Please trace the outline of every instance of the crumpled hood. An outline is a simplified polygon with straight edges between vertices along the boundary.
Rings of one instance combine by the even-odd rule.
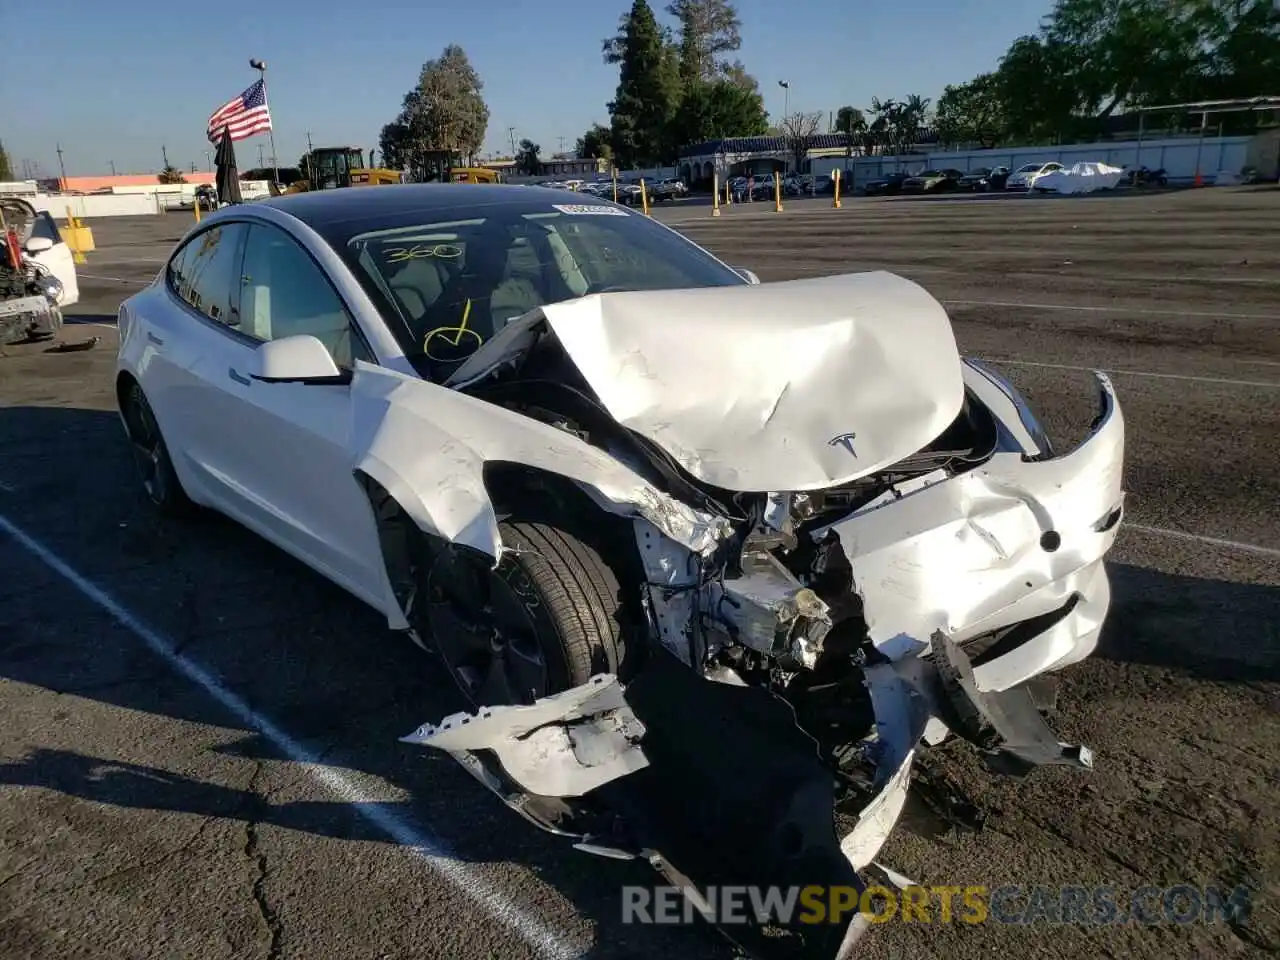
[[[813,490],[847,482],[890,465],[928,445],[956,418],[964,399],[961,362],[948,316],[940,303],[917,284],[884,271],[756,285],[600,294],[546,306],[514,321],[450,378],[452,384],[468,381],[517,352],[524,333],[543,317],[608,412],[620,423],[661,447],[695,478],[724,489],[748,492]]]

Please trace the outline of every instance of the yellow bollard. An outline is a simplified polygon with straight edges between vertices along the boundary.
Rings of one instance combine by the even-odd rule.
[[[644,178],[640,178],[640,186],[643,212],[645,216],[649,216],[650,214],[648,197]]]
[[[69,204],[66,208],[67,220],[67,234],[65,241],[71,248],[73,255],[73,262],[77,264],[83,264],[87,262],[80,248],[81,227],[72,212],[72,208]]]
[[[781,195],[781,178],[775,173],[774,177],[775,181],[775,212],[783,212],[783,209]]]
[[[725,187],[725,205],[729,206],[733,205],[731,183],[726,180]]]
[[[613,200],[616,204],[618,202],[617,187],[617,167],[612,168],[612,182]]]
[[[840,191],[840,173],[839,169],[833,170],[834,178],[834,195],[833,206],[836,210],[841,208]]]
[[[200,202],[200,198],[198,195],[193,197],[193,204],[195,221],[198,225],[201,221]]]
[[[719,188],[718,173],[713,171],[713,211],[712,216],[717,217],[721,216],[719,197]]]

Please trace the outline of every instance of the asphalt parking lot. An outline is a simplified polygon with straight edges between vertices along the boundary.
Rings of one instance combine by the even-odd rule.
[[[618,886],[651,881],[647,868],[584,856],[525,825],[448,759],[396,743],[419,724],[461,708],[456,697],[410,644],[391,638],[375,616],[275,549],[216,517],[165,525],[143,505],[113,406],[114,316],[119,300],[149,280],[191,218],[176,212],[163,217],[91,222],[99,248],[80,269],[82,300],[63,339],[103,338],[89,353],[51,353],[33,344],[0,351],[0,956],[31,958],[263,958],[729,957],[724,941],[704,928],[624,926]],[[1280,952],[1280,304],[1280,190],[1209,189],[1148,195],[1056,199],[946,200],[814,200],[733,207],[714,219],[704,206],[659,207],[655,215],[765,281],[866,269],[888,269],[920,282],[949,308],[963,350],[994,361],[1014,377],[1060,439],[1079,435],[1094,410],[1089,368],[1111,371],[1127,419],[1127,519],[1112,557],[1113,613],[1096,657],[1063,673],[1057,721],[1064,738],[1096,749],[1095,773],[1046,768],[1021,781],[991,781],[966,750],[947,748],[942,762],[989,816],[983,833],[929,840],[899,831],[881,859],[913,880],[943,885],[1249,886],[1254,907],[1247,922],[1107,926],[886,923],[865,940],[865,957],[1248,957]]]

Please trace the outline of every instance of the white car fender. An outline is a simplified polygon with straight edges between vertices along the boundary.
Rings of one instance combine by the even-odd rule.
[[[566,432],[469,395],[380,367],[358,363],[351,385],[352,409],[351,449],[354,469],[379,483],[423,531],[500,559],[502,548],[496,513],[485,486],[483,470],[487,462],[514,463],[561,476],[580,485],[604,508],[621,515],[645,517],[670,538],[698,554],[710,552],[727,528],[727,521],[701,513],[669,497],[613,457]]]

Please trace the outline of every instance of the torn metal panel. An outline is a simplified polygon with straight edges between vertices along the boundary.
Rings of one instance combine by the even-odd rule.
[[[1116,538],[1122,503],[1123,419],[1109,381],[1099,374],[1101,409],[1094,433],[1072,452],[1053,459],[1029,461],[1021,452],[998,452],[982,466],[948,480],[917,486],[892,499],[876,501],[830,527],[837,533],[863,599],[863,609],[871,641],[891,659],[922,652],[937,629],[962,642],[994,630],[1047,614],[1074,596],[1080,598],[1059,622],[1012,653],[978,665],[974,670],[980,690],[1009,689],[1040,672],[1080,660],[1092,650],[1109,595],[1101,559]]]
[[[544,320],[610,415],[667,452],[695,478],[728,490],[762,492],[820,489],[873,473],[920,449],[941,433],[961,409],[964,386],[953,332],[944,308],[918,284],[882,271],[757,285],[600,294],[545,306],[513,322],[452,376],[450,385],[469,383],[529,348],[533,328]]]
[[[552,797],[579,797],[612,780],[642,769],[649,764],[638,744],[645,730],[627,705],[616,677],[602,674],[587,683],[528,705],[486,707],[477,714],[456,713],[437,725],[424,725],[401,741],[437,748],[453,754],[490,749],[497,755],[506,774],[528,793]]]
[[[564,431],[462,393],[382,368],[358,363],[351,387],[352,409],[351,449],[354,469],[369,475],[384,487],[420,527],[447,540],[497,556],[501,549],[494,510],[484,485],[483,468],[488,461],[517,463],[572,479],[616,513],[644,516],[669,538],[697,553],[709,552],[728,529],[725,520],[701,512],[667,496],[609,454]]]

